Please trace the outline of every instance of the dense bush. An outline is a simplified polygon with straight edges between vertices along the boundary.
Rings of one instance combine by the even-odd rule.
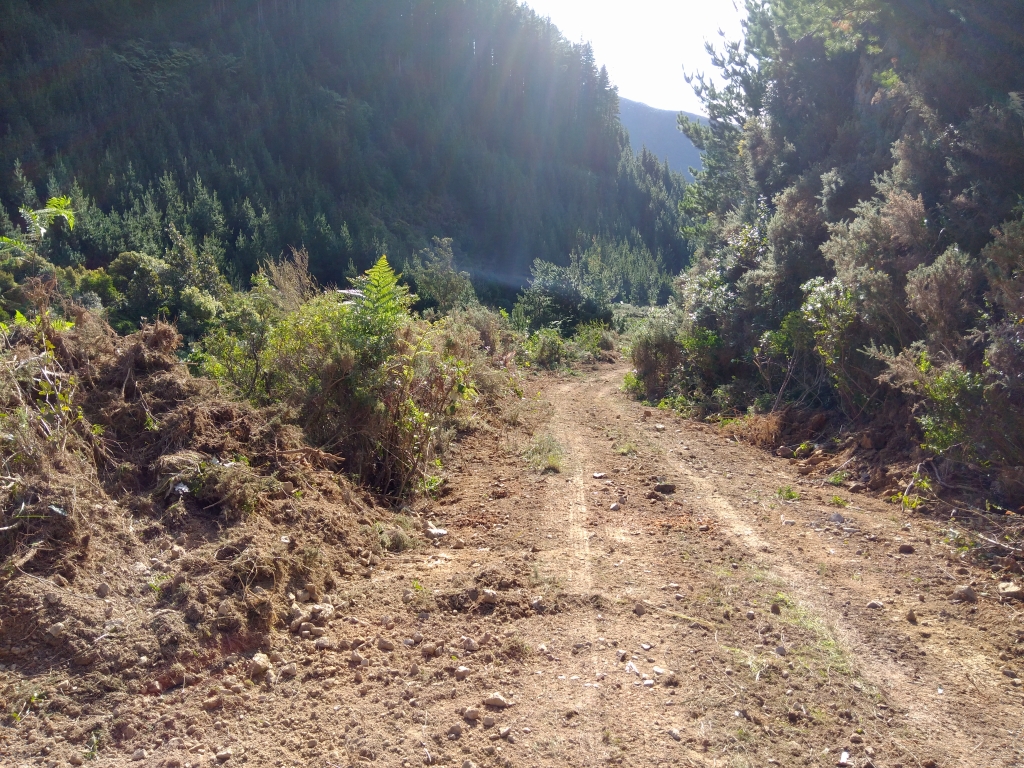
[[[270,276],[259,274],[249,295],[237,298],[230,323],[203,341],[201,353],[193,358],[204,373],[227,380],[258,403],[281,403],[288,407],[313,444],[345,458],[348,471],[384,492],[401,496],[425,480],[443,444],[445,431],[460,403],[474,396],[471,350],[480,342],[454,336],[450,320],[431,322],[415,318],[409,311],[413,298],[383,257],[364,275],[353,279],[352,290],[293,291],[295,282],[303,283],[301,257]],[[291,292],[300,304],[292,308],[282,299]]]
[[[725,86],[692,80],[711,118],[706,126],[681,119],[681,127],[704,151],[704,168],[683,196],[684,227],[696,251],[691,265],[676,282],[678,364],[648,335],[636,345],[637,391],[648,397],[662,390],[730,410],[776,410],[796,405],[839,409],[855,424],[911,410],[925,449],[948,463],[952,472],[970,462],[1004,468],[1024,465],[1017,414],[1024,399],[1021,381],[1024,230],[1020,201],[1024,192],[1024,7],[1016,1],[931,3],[750,0],[744,43],[729,44],[715,57]],[[675,375],[666,375],[663,360],[677,366]]]

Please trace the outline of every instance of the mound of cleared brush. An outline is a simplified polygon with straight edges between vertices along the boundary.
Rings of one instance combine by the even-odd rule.
[[[19,669],[18,684],[0,679],[0,703],[9,714],[33,706],[80,714],[82,702],[120,691],[187,684],[194,669],[227,652],[267,645],[270,630],[289,631],[297,613],[322,626],[345,601],[341,577],[367,574],[387,548],[418,546],[417,539],[368,493],[355,490],[341,474],[343,459],[309,446],[279,406],[260,408],[231,398],[216,382],[192,376],[177,354],[180,337],[173,326],[157,322],[127,337],[118,337],[100,319],[80,310],[73,323],[44,312],[0,329],[0,664]],[[54,689],[45,700],[22,696],[26,683],[47,688],[43,671],[64,666],[74,670],[78,692],[73,701]]]

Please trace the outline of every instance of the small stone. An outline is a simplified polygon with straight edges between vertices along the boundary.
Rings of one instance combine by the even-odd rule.
[[[485,715],[482,719],[482,723],[483,727],[488,728],[493,727],[496,723],[496,719],[491,715]]]
[[[754,611],[750,610],[749,609],[746,613],[746,618],[749,620],[753,620],[755,619],[755,615]]]
[[[918,619],[914,610],[910,608],[906,615],[906,619],[909,623],[917,625]]]
[[[461,768],[477,768],[477,765],[471,760],[466,759],[463,763]]]
[[[838,513],[833,513],[828,517],[829,522],[833,523],[840,524],[844,523],[846,519],[842,514]]]
[[[698,531],[702,532],[706,532],[710,530],[710,526],[706,524],[701,524],[703,525],[698,526]]]
[[[60,638],[63,634],[66,628],[64,623],[59,622],[52,625],[48,628],[47,633],[53,638]]]
[[[84,758],[79,755],[75,754],[69,757],[69,762],[71,765],[78,766],[84,765]]]
[[[499,734],[498,732],[499,737],[503,739],[507,739],[511,734],[511,727],[506,726],[499,729]]]
[[[658,423],[660,424],[655,424],[655,430],[658,432],[664,432],[666,429],[665,425]]]
[[[870,609],[883,609],[884,605],[881,601],[873,600],[868,603],[866,607]]]
[[[776,654],[780,656],[787,656],[787,650],[785,646],[780,644],[775,650]]]
[[[593,478],[598,479],[603,479],[607,477],[607,474],[603,472],[597,472],[593,473]]]
[[[667,483],[660,483],[654,486],[654,490],[659,493],[666,494],[671,494],[675,492],[676,488],[675,484]]]
[[[462,647],[464,651],[470,652],[474,652],[479,650],[479,643],[474,639],[470,637],[463,637],[462,642]]]
[[[460,666],[455,670],[455,675],[456,679],[460,681],[464,680],[468,677],[470,673],[470,669],[465,666]]]
[[[671,738],[676,741],[681,741],[681,734],[678,728],[672,728],[667,732]]]
[[[912,544],[907,543],[899,544],[898,551],[901,554],[912,554],[916,551]]]
[[[997,589],[998,595],[1004,599],[1012,599],[1024,601],[1024,590],[1018,585],[1012,582],[999,582]]]
[[[439,539],[448,535],[448,531],[445,529],[430,527],[428,527],[425,531],[426,536],[431,539]]]
[[[463,713],[463,717],[468,721],[472,722],[480,719],[481,715],[481,711],[475,707],[468,707]]]
[[[458,724],[454,724],[449,728],[448,733],[449,737],[456,739],[461,737],[463,731],[462,726]]]
[[[328,650],[333,649],[334,643],[332,639],[327,637],[322,636],[316,639],[314,646],[317,650]]]
[[[140,748],[135,750],[132,756],[132,761],[140,761],[146,759],[147,755],[147,750]]]
[[[385,651],[393,651],[395,648],[395,643],[391,640],[387,638],[379,637],[377,645],[378,649]]]
[[[293,662],[283,666],[280,671],[280,675],[281,679],[289,679],[295,677],[297,673],[297,665]]]
[[[770,608],[771,613],[775,615],[781,615],[781,606],[777,603],[773,603]]]
[[[223,763],[231,759],[233,752],[231,748],[226,748],[217,752],[215,756],[218,762]]]
[[[610,505],[610,511],[618,511],[621,509],[621,505],[617,502],[615,502]]]
[[[510,703],[501,693],[495,692],[483,700],[483,705],[503,709],[509,707]]]
[[[641,603],[636,603],[633,610],[634,614],[638,616],[642,616],[646,614],[647,610],[645,606]]]
[[[498,593],[492,589],[485,589],[481,591],[481,603],[493,605],[498,603]]]
[[[222,696],[217,695],[207,698],[201,705],[203,709],[208,711],[220,708],[224,705],[224,700]]]
[[[271,668],[271,664],[267,655],[262,653],[257,653],[252,658],[249,665],[248,674],[251,679],[260,679],[265,677],[267,672]]]
[[[97,596],[101,598],[105,598],[109,596],[111,589],[110,585],[104,582],[98,585],[96,592]]]
[[[953,599],[958,601],[970,603],[977,603],[977,595],[974,589],[969,585],[961,585],[956,588],[953,593]]]
[[[862,734],[854,733],[850,736],[849,740],[851,744],[859,744],[863,743],[863,739]]]

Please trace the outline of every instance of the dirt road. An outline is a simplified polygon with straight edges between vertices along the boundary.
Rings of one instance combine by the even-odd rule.
[[[322,638],[275,632],[270,645],[271,679],[254,686],[246,656],[212,669],[200,685],[123,700],[113,716],[132,726],[129,736],[101,752],[103,765],[194,766],[219,763],[277,766],[419,765],[538,766],[1024,766],[1024,695],[1016,674],[1024,674],[1024,603],[999,603],[990,574],[962,566],[938,522],[875,499],[802,479],[788,462],[726,439],[716,431],[637,404],[621,394],[621,365],[575,375],[539,377],[507,429],[481,427],[459,442],[446,495],[414,511],[446,534],[394,556],[337,588],[336,613]],[[562,449],[560,472],[529,470],[522,454],[531,440],[550,436]],[[971,583],[977,602],[951,600],[955,587]],[[58,739],[53,752],[64,766],[70,753]]]

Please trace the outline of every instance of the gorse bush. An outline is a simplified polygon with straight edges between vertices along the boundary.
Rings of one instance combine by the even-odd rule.
[[[682,350],[676,336],[677,328],[662,319],[655,319],[644,325],[634,332],[630,346],[630,359],[635,369],[627,381],[627,389],[636,394],[650,401],[656,401],[668,392],[672,385],[678,383],[679,368],[683,361]]]
[[[849,424],[905,431],[892,445],[920,444],[938,460],[936,471],[946,477],[982,469],[1007,504],[1024,502],[1024,484],[1001,479],[1007,474],[1024,477],[1024,324],[1024,100],[1023,6],[1015,0],[959,4],[953,14],[946,3],[772,1],[747,3],[746,38],[713,54],[721,84],[697,76],[691,80],[711,119],[705,124],[681,119],[681,128],[703,152],[703,168],[682,195],[683,230],[693,248],[691,263],[674,283],[677,310],[672,334],[643,330],[636,343],[631,388],[643,397],[666,391],[674,402],[720,411],[766,413],[807,408],[840,410]],[[669,334],[676,339],[677,353],[667,351]]]

